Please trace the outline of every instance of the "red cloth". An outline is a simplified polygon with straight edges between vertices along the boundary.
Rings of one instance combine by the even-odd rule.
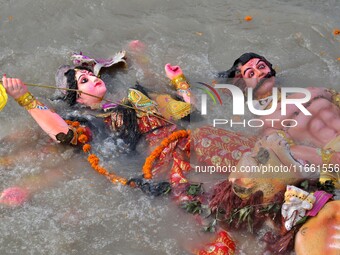
[[[198,162],[203,163],[210,166],[235,166],[238,162],[244,153],[249,151],[253,148],[256,141],[256,137],[252,136],[248,137],[239,133],[222,129],[216,128],[210,126],[207,126],[196,129],[192,135],[193,147],[193,151],[195,152]]]
[[[157,129],[155,128],[160,128],[167,125],[168,123],[165,121],[155,116],[149,115],[151,116],[143,116],[139,118],[137,118],[139,129],[142,134],[150,132],[150,130]]]
[[[319,190],[315,192],[314,195],[316,198],[316,200],[314,204],[312,209],[311,210],[307,212],[307,216],[316,216],[318,213],[328,201],[330,199],[334,196],[333,195],[324,191],[320,190],[319,192]]]
[[[206,248],[197,252],[196,255],[233,255],[235,252],[236,247],[234,242],[227,232],[223,230],[218,233],[217,234],[216,240],[212,243],[208,244]]]

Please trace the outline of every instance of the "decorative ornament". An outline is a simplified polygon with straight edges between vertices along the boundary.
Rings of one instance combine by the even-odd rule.
[[[55,75],[56,86],[61,89],[59,93],[65,94],[66,92],[65,88],[67,88],[67,80],[65,74],[68,70],[73,69],[77,66],[81,66],[89,68],[93,71],[94,75],[98,76],[102,67],[107,68],[120,63],[127,65],[126,60],[126,51],[120,51],[112,57],[107,59],[95,59],[85,55],[83,55],[81,51],[79,54],[75,53],[71,56],[71,60],[73,63],[73,65],[61,65],[58,69]]]
[[[285,222],[284,224],[286,229],[289,231],[294,226],[301,220],[305,217],[306,211],[312,209],[316,199],[314,195],[296,187],[288,185],[285,194],[285,201],[281,208],[281,212]]]

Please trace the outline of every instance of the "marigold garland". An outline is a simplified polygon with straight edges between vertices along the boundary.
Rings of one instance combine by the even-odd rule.
[[[165,148],[171,143],[181,138],[184,138],[189,136],[190,134],[190,130],[181,130],[173,132],[169,137],[168,137],[164,139],[161,143],[161,145],[156,148],[150,155],[150,156],[146,158],[145,162],[142,169],[144,176],[145,179],[152,179],[152,167],[154,162],[160,155]]]
[[[82,147],[84,153],[88,153],[89,154],[87,159],[90,164],[92,168],[100,174],[106,176],[111,182],[115,183],[119,182],[124,185],[126,185],[127,181],[127,179],[120,177],[113,173],[108,172],[105,168],[99,165],[100,160],[95,154],[91,153],[91,145],[87,143],[89,141],[89,137],[85,134],[86,130],[85,128],[81,127],[79,122],[78,121],[74,121],[66,120],[66,123],[71,126],[75,128],[78,136],[78,142],[84,145]]]
[[[79,121],[74,121],[66,120],[67,124],[78,129],[76,129],[78,136],[78,141],[83,144],[82,148],[84,152],[89,154],[87,159],[90,164],[92,168],[100,174],[106,176],[111,182],[115,183],[119,182],[124,185],[128,184],[127,183],[127,179],[116,175],[116,174],[108,172],[105,168],[99,165],[100,160],[95,154],[91,153],[91,145],[87,143],[89,140],[88,136],[84,133],[86,129],[81,127]],[[142,169],[145,179],[152,179],[152,172],[151,172],[154,161],[158,158],[164,149],[171,143],[181,138],[189,137],[190,133],[190,130],[180,130],[174,132],[169,136],[162,141],[161,143],[146,159]]]
[[[127,179],[120,177],[114,174],[109,172],[103,167],[99,165],[100,160],[99,159],[95,154],[89,154],[88,158],[88,162],[89,162],[92,168],[100,174],[106,176],[111,182],[115,183],[119,182],[124,185],[126,185],[127,181]],[[91,146],[88,144],[84,144],[83,149],[84,152],[90,152]]]

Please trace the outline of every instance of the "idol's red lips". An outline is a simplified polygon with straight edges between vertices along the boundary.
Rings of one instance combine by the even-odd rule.
[[[97,82],[96,84],[95,82],[95,87],[102,85],[102,82]]]

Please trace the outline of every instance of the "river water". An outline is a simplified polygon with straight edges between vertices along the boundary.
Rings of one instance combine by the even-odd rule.
[[[126,88],[134,84],[137,80],[150,89],[167,91],[167,81],[163,69],[166,63],[179,64],[193,84],[198,81],[210,82],[216,73],[229,67],[238,56],[245,52],[252,51],[264,55],[273,63],[279,76],[288,85],[303,86],[325,86],[339,89],[340,65],[340,36],[333,35],[333,30],[340,27],[340,3],[335,0],[303,1],[281,0],[266,1],[198,0],[167,1],[163,0],[81,0],[68,1],[36,0],[0,0],[0,74],[20,78],[27,83],[54,84],[54,75],[59,65],[69,63],[69,55],[80,51],[91,56],[104,58],[126,48],[129,59],[129,68],[119,69],[103,76],[113,100],[121,99]],[[182,211],[166,197],[150,198],[139,191],[112,184],[91,170],[83,156],[72,149],[52,144],[26,112],[10,99],[7,106],[0,114],[0,157],[10,158],[12,163],[0,165],[0,190],[13,185],[30,185],[41,189],[33,195],[29,202],[16,209],[0,208],[0,254],[127,254],[131,255],[170,254],[189,254],[192,248],[209,240],[210,236],[202,232],[202,227],[195,218]],[[141,146],[133,156],[121,155],[117,148],[106,141],[97,145],[97,151],[105,153],[108,167],[129,178],[139,174],[146,153]],[[262,246],[255,238],[242,233],[237,235],[238,254],[262,254]],[[149,71],[141,68],[136,59],[129,55],[128,42],[138,39],[146,44],[146,58],[140,59]],[[55,107],[60,112],[64,107],[48,100],[54,92],[45,89],[31,88],[31,92],[44,102]],[[248,14],[254,19],[249,22],[243,21]],[[36,176],[46,176],[40,182]]]

